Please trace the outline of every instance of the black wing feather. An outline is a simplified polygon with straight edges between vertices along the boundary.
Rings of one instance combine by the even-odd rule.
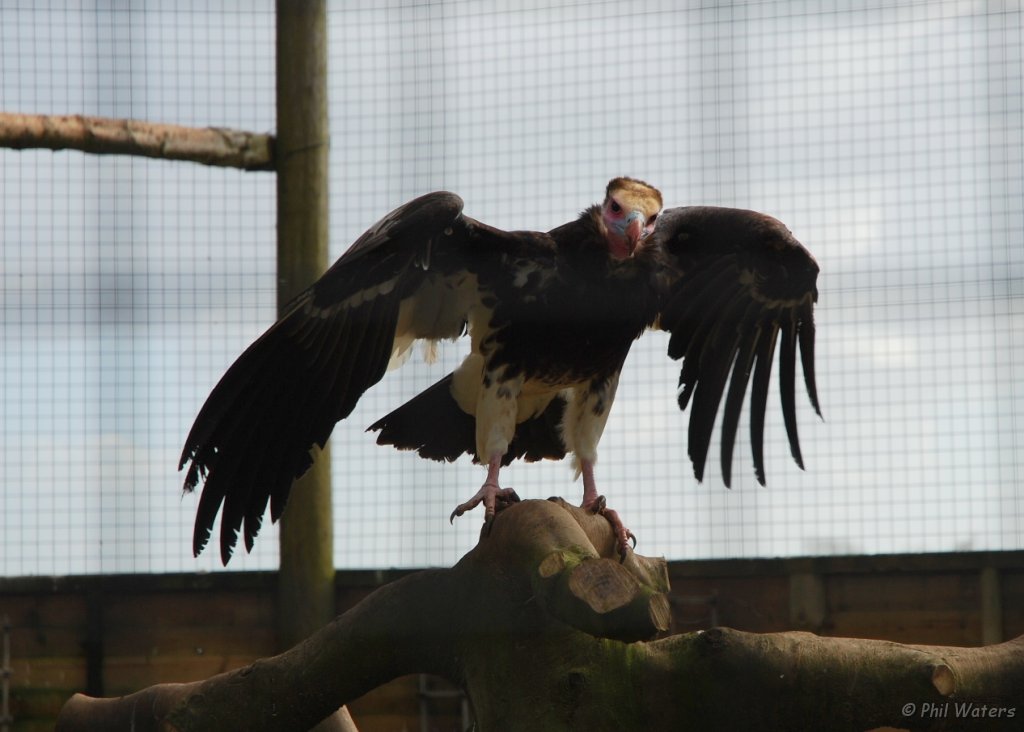
[[[717,311],[728,304],[731,294],[725,284],[732,279],[727,263],[718,263],[718,275],[712,267],[708,277],[709,283],[705,285],[690,299],[676,298],[675,305],[663,313],[662,322],[675,322],[669,344],[669,356],[675,359],[683,358],[683,367],[680,374],[678,401],[680,408],[685,410],[701,373],[701,365],[711,353],[715,353],[713,333],[719,322],[705,316],[706,310]],[[704,285],[695,279],[693,285]]]
[[[697,276],[684,277],[676,285],[677,290],[685,289],[690,293],[688,298],[674,298],[663,311],[662,320],[669,320],[674,323],[669,345],[669,356],[675,359],[685,356],[694,338],[710,330],[715,325],[714,321],[702,316],[708,306],[714,307],[719,303],[724,303],[730,296],[728,286],[734,278],[734,265],[730,259],[723,258],[721,261],[713,262]]]
[[[765,482],[763,451],[765,412],[775,345],[781,334],[780,377],[783,416],[793,456],[800,468],[804,467],[797,434],[794,392],[796,350],[799,346],[805,382],[813,408],[821,416],[814,373],[814,344],[813,305],[817,300],[816,279],[819,268],[811,255],[778,220],[752,211],[711,207],[686,207],[666,210],[659,218],[655,239],[666,258],[667,292],[659,317],[659,327],[670,332],[669,357],[682,360],[678,397],[680,409],[690,408],[688,450],[697,479],[702,481],[717,411],[725,394],[721,439],[721,462],[724,484],[730,485],[733,450],[745,391],[751,384],[750,433],[755,474],[760,484]]]
[[[710,321],[710,332],[698,353],[694,353],[692,348],[688,355],[684,357],[696,362],[698,375],[695,381],[695,394],[691,412],[691,419],[689,431],[689,452],[698,480],[702,480],[716,415],[731,368],[734,362],[739,340],[738,324],[748,305],[741,299],[735,298],[723,304],[724,309],[719,318]]]
[[[751,389],[750,426],[750,437],[756,478],[760,484],[765,485],[764,454],[763,448],[765,415],[775,346],[778,336],[778,324],[771,324],[766,328],[760,328],[757,345],[756,358]]]
[[[744,397],[750,378],[752,366],[759,340],[757,324],[749,324],[749,312],[756,306],[750,305],[748,309],[748,318],[738,339],[738,351],[732,369],[732,373],[727,393],[723,415],[721,446],[721,469],[725,486],[730,486],[733,449]]]
[[[798,440],[795,401],[795,381],[796,351],[797,341],[794,335],[796,324],[790,321],[781,330],[779,389],[784,422],[792,456],[796,463],[803,469],[803,462]]]
[[[462,200],[450,193],[434,193],[407,203],[370,228],[318,281],[289,304],[280,320],[254,342],[225,373],[200,411],[183,447],[179,468],[188,466],[183,487],[189,492],[203,482],[193,538],[193,550],[198,555],[209,539],[218,511],[221,515],[220,545],[222,560],[228,562],[240,531],[249,550],[261,526],[264,512],[269,502],[273,521],[280,517],[292,482],[312,465],[311,446],[324,446],[336,422],[351,413],[362,394],[383,376],[392,353],[401,300],[423,283],[427,266],[436,258],[436,242],[444,236],[447,247],[456,248],[464,241],[470,226],[461,215]],[[458,256],[448,258],[457,266]]]
[[[802,368],[804,374],[806,387],[809,399],[816,413],[821,414],[817,391],[814,367],[814,348],[816,331],[811,310],[807,306],[806,312],[801,318],[798,324],[798,334]]]

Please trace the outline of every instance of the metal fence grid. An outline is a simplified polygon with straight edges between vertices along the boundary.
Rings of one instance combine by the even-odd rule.
[[[769,403],[766,489],[755,485],[745,442],[736,451],[733,489],[726,490],[713,463],[703,484],[696,484],[685,456],[685,419],[673,405],[678,366],[665,358],[665,338],[650,333],[633,349],[602,445],[598,483],[640,538],[641,550],[677,558],[1006,549],[1024,547],[1024,114],[1022,110],[1022,10],[1019,2],[791,2],[726,3],[340,3],[330,5],[331,203],[332,254],[338,254],[381,214],[413,196],[442,187],[462,194],[470,216],[505,228],[551,228],[600,198],[608,177],[628,173],[659,184],[669,205],[712,204],[758,209],[784,220],[821,262],[818,360],[824,424],[801,402],[799,416],[807,472],[790,462],[776,401]],[[0,575],[216,569],[215,551],[193,561],[189,541],[196,500],[181,496],[176,457],[193,416],[225,367],[272,321],[274,306],[274,178],[177,163],[0,150],[0,216],[4,305],[0,328],[3,428],[0,443]],[[265,131],[274,128],[272,3],[102,3],[87,9],[0,0],[0,107],[7,111],[92,114]],[[437,364],[410,363],[373,389],[333,437],[337,566],[343,568],[450,564],[473,544],[480,524],[472,514],[448,526],[447,513],[480,485],[480,469],[467,463],[436,465],[374,445],[364,427],[456,366],[466,346],[446,343]],[[580,496],[567,465],[513,465],[506,480],[526,497]],[[276,534],[267,526],[253,555],[234,559],[231,569],[276,566]]]

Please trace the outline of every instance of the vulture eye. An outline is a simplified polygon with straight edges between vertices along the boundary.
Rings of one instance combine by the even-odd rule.
[[[610,206],[611,210],[615,213],[621,213],[622,208],[617,202],[613,200]]]

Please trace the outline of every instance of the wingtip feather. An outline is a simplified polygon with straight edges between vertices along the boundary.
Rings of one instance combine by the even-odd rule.
[[[792,457],[798,466],[803,467],[803,461],[799,441],[796,415],[795,392],[796,347],[795,326],[791,321],[782,331],[782,342],[780,350],[780,396],[784,422]]]

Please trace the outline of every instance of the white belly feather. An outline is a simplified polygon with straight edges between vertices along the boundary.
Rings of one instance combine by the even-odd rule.
[[[476,454],[486,463],[492,456],[505,454],[515,434],[516,425],[543,413],[559,394],[568,402],[560,434],[566,449],[575,453],[577,469],[581,460],[595,461],[598,442],[603,431],[617,384],[617,378],[610,379],[595,391],[590,381],[553,383],[549,380],[506,378],[503,367],[485,372],[492,311],[480,303],[476,278],[470,274],[457,278],[441,279],[401,303],[389,370],[406,361],[415,340],[428,340],[428,359],[431,351],[429,345],[440,339],[458,339],[467,324],[471,338],[471,352],[453,373],[452,394],[461,410],[476,418]]]

